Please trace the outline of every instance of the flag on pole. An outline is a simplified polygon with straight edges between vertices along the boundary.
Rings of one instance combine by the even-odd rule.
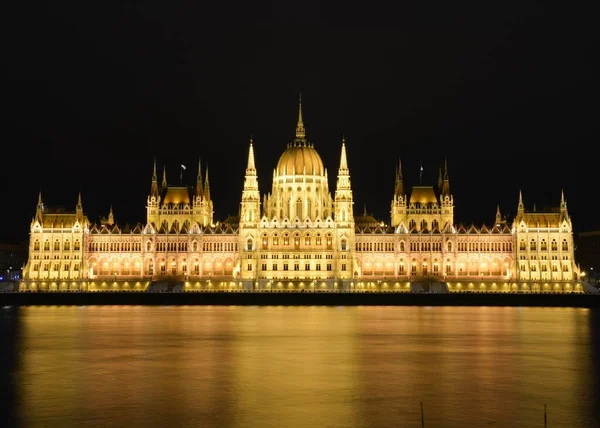
[[[181,167],[183,170],[186,170],[186,166],[182,164]]]

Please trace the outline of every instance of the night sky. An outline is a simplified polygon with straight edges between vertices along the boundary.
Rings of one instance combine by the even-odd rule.
[[[406,186],[419,184],[419,165],[423,165],[422,184],[436,184],[439,165],[447,158],[457,223],[492,224],[498,202],[503,214],[514,215],[521,188],[527,209],[557,206],[563,188],[576,232],[600,229],[597,201],[599,183],[599,90],[591,61],[597,57],[598,35],[594,14],[571,2],[555,6],[524,0],[516,2],[327,2],[327,7],[311,2],[181,2],[147,1],[125,2],[120,6],[90,2],[14,2],[3,6],[0,23],[3,40],[0,101],[2,154],[1,177],[4,188],[0,242],[26,241],[40,189],[46,205],[74,209],[78,192],[82,191],[84,210],[94,222],[112,206],[118,224],[144,222],[154,156],[160,169],[166,164],[169,183],[179,185],[180,165],[185,164],[184,183],[194,184],[199,156],[209,168],[216,221],[238,212],[250,135],[253,136],[261,192],[270,191],[273,169],[296,129],[298,93],[302,93],[307,138],[322,156],[334,192],[342,135],[345,135],[357,215],[365,209],[377,218],[388,222],[396,163],[401,157]]]

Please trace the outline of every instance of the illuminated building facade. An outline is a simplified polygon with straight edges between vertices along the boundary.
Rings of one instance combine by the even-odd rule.
[[[186,291],[229,290],[294,291],[487,292],[582,292],[580,270],[574,259],[572,224],[563,194],[559,206],[552,212],[526,212],[520,193],[517,215],[510,224],[497,209],[494,225],[468,226],[454,224],[454,203],[447,164],[440,171],[437,186],[413,186],[409,194],[405,191],[400,163],[397,169],[389,223],[379,221],[365,213],[356,216],[345,143],[342,139],[335,192],[329,190],[328,172],[313,145],[307,140],[300,103],[295,137],[282,154],[273,173],[271,192],[260,195],[253,145],[250,141],[239,215],[220,221],[214,221],[208,169],[203,179],[200,163],[195,187],[168,185],[165,169],[159,186],[155,161],[147,207],[147,222],[130,228],[116,225],[112,211],[100,224],[92,224],[84,214],[80,195],[74,213],[47,209],[39,196],[36,214],[31,223],[28,261],[23,270],[20,290],[143,291],[156,282],[180,281]]]

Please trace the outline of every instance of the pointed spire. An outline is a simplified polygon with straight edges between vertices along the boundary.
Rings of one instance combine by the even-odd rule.
[[[248,173],[249,172],[256,172],[255,161],[253,146],[253,140],[251,135],[250,137],[250,141],[248,157],[248,161],[246,171],[247,175]]]
[[[522,192],[523,191],[519,190],[519,197],[518,208],[518,212],[521,212],[521,214],[524,210],[524,206],[522,196]]]
[[[80,218],[80,221],[83,213],[82,203],[81,192],[79,192],[78,195],[78,200],[76,206],[76,214],[79,220]]]
[[[448,168],[447,159],[448,158],[445,158],[444,165],[444,180],[449,180]]]
[[[442,169],[441,165],[439,169],[438,180],[438,188],[441,192],[443,186],[442,173]]]
[[[167,187],[166,168],[166,165],[164,165],[163,168],[163,174],[162,183],[162,187],[165,188]]]
[[[153,197],[158,198],[159,191],[158,187],[157,174],[157,169],[156,158],[154,158],[153,169],[150,197],[155,196]]]
[[[296,129],[296,139],[303,140],[305,139],[305,128],[303,123],[302,110],[302,96],[300,93],[299,98],[298,120],[298,121]]]
[[[196,192],[195,196],[198,197],[202,197],[203,193],[202,173],[201,168],[201,159],[199,156],[198,166],[197,181],[196,188]]]
[[[111,226],[114,224],[114,217],[112,205],[111,203],[109,210],[108,218],[107,220],[107,224]]]
[[[560,205],[561,219],[569,219],[569,217],[567,209],[567,203],[564,195],[564,191],[565,190],[561,189],[561,200]]]
[[[501,214],[499,204],[497,205],[496,218],[496,223],[497,225],[501,223]]]
[[[341,172],[343,170],[346,171],[348,170],[347,158],[345,142],[345,138],[343,136],[342,139],[342,146],[341,151],[340,166],[339,168]]]
[[[403,196],[404,196],[403,180],[401,163],[401,159],[399,157],[397,169],[395,186],[394,195],[398,197]]]
[[[209,175],[208,164],[206,167],[205,183],[204,188],[204,198],[206,201],[210,201],[210,192]]]
[[[44,206],[43,205],[42,198],[42,194],[40,190],[38,197],[38,201],[36,211],[36,219],[41,221],[41,220],[43,213]]]
[[[450,196],[450,187],[449,182],[448,165],[447,160],[445,157],[444,164],[443,183],[441,193],[445,196]]]

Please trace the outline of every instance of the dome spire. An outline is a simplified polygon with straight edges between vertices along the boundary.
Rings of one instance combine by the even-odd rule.
[[[299,99],[298,120],[297,126],[296,129],[296,139],[304,140],[305,138],[305,128],[303,123],[302,110],[302,96],[300,92]]]

